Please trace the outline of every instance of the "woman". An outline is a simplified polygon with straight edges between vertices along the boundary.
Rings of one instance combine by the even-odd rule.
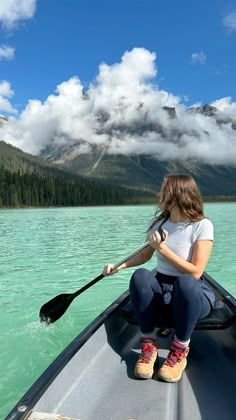
[[[204,216],[201,196],[198,188],[194,180],[191,176],[183,174],[165,176],[159,195],[159,208],[161,212],[153,221],[147,232],[148,247],[114,270],[112,264],[107,264],[104,268],[104,275],[112,274],[118,270],[142,264],[148,261],[156,251],[157,257],[157,275],[144,268],[137,269],[132,276],[130,283],[130,295],[139,324],[141,332],[141,354],[136,364],[134,373],[137,378],[152,378],[154,366],[158,353],[158,345],[155,333],[155,320],[163,313],[175,322],[175,333],[168,356],[158,373],[159,378],[168,382],[175,382],[179,381],[186,366],[191,334],[197,321],[208,315],[214,306],[215,300],[214,294],[205,283],[202,276],[211,253],[213,241],[213,226],[210,220]]]

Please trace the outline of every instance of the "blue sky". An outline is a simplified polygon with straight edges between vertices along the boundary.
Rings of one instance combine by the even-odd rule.
[[[75,75],[79,77],[85,87],[96,78],[100,62],[105,62],[110,65],[120,61],[123,54],[135,47],[142,47],[157,54],[156,62],[158,73],[155,80],[160,88],[187,99],[190,104],[197,102],[211,102],[222,97],[230,96],[236,101],[236,2],[215,0],[194,2],[186,1],[177,2],[173,0],[167,2],[154,0],[37,0],[17,1],[21,4],[13,15],[15,0],[1,0],[0,13],[1,24],[0,39],[0,46],[14,49],[14,55],[7,58],[0,53],[0,81],[5,80],[9,82],[14,93],[10,99],[15,109],[22,110],[30,99],[45,100],[47,96],[55,91],[57,85]]]
[[[207,163],[235,165],[236,159],[236,0],[200,0],[196,2],[186,1],[127,0],[0,0],[0,114],[9,118],[7,124],[0,118],[0,138],[32,154],[39,154],[46,148],[79,144],[77,153],[87,153],[93,143],[110,153],[123,153],[130,156],[143,153],[151,154],[160,160],[173,159],[198,159]],[[217,108],[215,116],[210,118],[197,112],[190,113],[188,108],[208,103]],[[176,115],[173,119],[164,110],[164,106],[175,107]]]

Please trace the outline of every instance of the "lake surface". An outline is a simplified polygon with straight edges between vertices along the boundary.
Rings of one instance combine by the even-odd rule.
[[[99,275],[107,262],[117,263],[141,245],[145,239],[145,230],[155,211],[155,206],[114,206],[100,207],[0,210],[0,327],[1,331],[0,354],[0,419],[4,418],[22,395],[54,359],[79,332],[124,291],[128,288],[129,280],[133,269],[128,269],[102,280],[75,299],[63,317],[54,324],[47,326],[40,324],[38,316],[40,307],[49,300],[60,293],[75,291]],[[236,260],[235,256],[236,242],[236,203],[205,203],[205,214],[213,221],[215,228],[215,241],[212,254],[206,271],[236,297]],[[145,267],[154,268],[156,260],[154,255],[152,262],[147,263]]]

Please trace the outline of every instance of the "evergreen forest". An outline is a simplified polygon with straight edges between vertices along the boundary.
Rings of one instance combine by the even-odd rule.
[[[49,161],[42,158],[25,153],[21,150],[3,141],[0,141],[0,208],[65,206],[117,205],[134,204],[156,204],[156,198],[155,194],[137,186],[130,186],[124,185],[116,180],[112,174],[112,167],[110,174],[109,179],[104,180],[88,177],[70,172],[68,169],[59,167]],[[204,196],[204,201],[236,201],[236,195],[231,193],[231,195],[212,195]]]
[[[58,176],[48,174],[43,176],[28,173],[22,174],[18,171],[17,173],[12,173],[0,167],[0,207],[17,207],[72,206],[97,205],[139,203],[143,202],[143,193],[141,196],[137,191],[119,187],[115,187],[111,184],[105,185],[94,181],[83,179],[68,179]]]
[[[110,205],[127,204],[138,204],[151,199],[150,194],[138,190],[120,186],[113,182],[105,183],[97,180],[75,175],[58,168],[54,165],[45,161],[44,159],[27,154],[16,148],[0,140],[0,207],[37,207],[60,206]]]

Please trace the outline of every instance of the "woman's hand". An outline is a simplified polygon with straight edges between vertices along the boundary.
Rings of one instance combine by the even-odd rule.
[[[158,231],[156,231],[147,238],[147,239],[152,247],[153,248],[157,250],[159,250],[164,246],[165,246],[166,241],[168,237],[168,232],[165,230],[163,230],[165,237],[164,241],[161,240],[161,237]]]
[[[114,265],[112,264],[106,264],[104,267],[103,271],[103,275],[106,276],[116,273],[118,271],[117,267],[116,269],[114,269]]]

